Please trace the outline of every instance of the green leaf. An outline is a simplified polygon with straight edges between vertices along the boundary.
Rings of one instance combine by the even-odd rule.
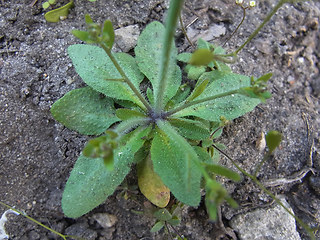
[[[184,84],[180,86],[176,94],[168,103],[166,107],[166,109],[169,109],[173,107],[179,103],[183,101],[187,98],[191,91],[191,87],[188,85]]]
[[[160,177],[154,172],[152,162],[149,154],[145,159],[137,164],[138,185],[141,192],[149,201],[158,207],[163,208],[167,206],[169,202],[170,198],[170,191],[163,183]]]
[[[152,106],[154,103],[154,98],[153,91],[149,88],[148,88],[146,93],[149,101]]]
[[[65,187],[62,199],[62,208],[66,216],[72,218],[77,218],[87,213],[105,201],[107,197],[113,193],[118,185],[121,183],[130,170],[130,165],[134,160],[134,154],[143,146],[144,142],[143,138],[150,132],[150,128],[139,128],[129,134],[129,139],[124,143],[120,144],[114,153],[114,166],[113,171],[108,171],[104,164],[103,159],[99,158],[95,159],[88,158],[82,155],[78,159],[70,175]]]
[[[206,41],[201,38],[199,38],[197,42],[197,49],[208,49],[210,50],[213,46],[212,44]]]
[[[172,219],[170,219],[167,221],[170,225],[175,226],[179,225],[181,221],[177,216],[173,216]]]
[[[226,52],[222,47],[218,46],[216,46],[208,42],[207,42],[200,38],[198,41],[197,45],[198,49],[202,49],[202,48],[211,50],[212,51],[213,49],[213,54],[216,55],[221,55],[226,54]],[[225,72],[231,72],[231,71],[230,67],[223,62],[215,60],[213,62],[208,65],[208,66],[212,68],[216,66],[217,70]]]
[[[189,53],[185,52],[186,53],[182,53],[177,55],[177,60],[183,62],[188,63],[190,61],[192,54],[193,53]]]
[[[187,141],[176,132],[172,126],[168,122],[158,121],[157,124],[159,128],[156,132],[151,147],[151,158],[153,162],[154,170],[161,178],[163,182],[171,191],[178,200],[190,206],[198,206],[201,197],[200,194],[200,188],[201,172],[196,164],[200,162],[199,161],[197,154]]]
[[[139,111],[130,109],[122,108],[120,108],[116,110],[116,115],[119,119],[124,120],[126,120],[130,118],[143,117],[148,117],[145,114]]]
[[[57,9],[55,9],[46,13],[44,16],[47,22],[59,22],[62,16],[63,17],[67,17],[69,13],[69,9],[73,7],[74,5],[73,1],[70,1],[70,2],[63,6]]]
[[[199,66],[206,66],[211,62],[213,61],[214,57],[213,53],[208,49],[198,49],[193,53],[189,63],[192,65]]]
[[[209,215],[209,219],[215,221],[217,217],[217,204],[208,197],[208,195],[206,195],[205,198],[205,203],[208,215]]]
[[[170,119],[169,121],[172,126],[176,127],[180,135],[186,138],[193,140],[202,140],[208,138],[210,135],[209,129],[203,124],[201,122],[189,119],[178,118],[176,119]]]
[[[152,228],[150,231],[152,233],[154,233],[160,231],[164,226],[164,222],[162,221],[158,221]]]
[[[56,0],[48,0],[49,4],[52,5],[56,3]]]
[[[112,48],[115,38],[114,30],[112,24],[110,20],[107,20],[104,22],[102,34],[102,39],[110,49]]]
[[[217,216],[217,208],[225,199],[229,199],[230,198],[226,190],[221,184],[216,181],[212,179],[208,179],[206,183],[206,191],[205,202],[207,209],[207,211],[211,220],[216,220]]]
[[[172,216],[170,212],[165,208],[163,208],[158,210],[153,214],[156,219],[162,221],[167,221],[172,218]]]
[[[215,163],[212,158],[207,151],[203,148],[198,146],[195,146],[193,147],[199,158],[199,160],[203,163],[207,164],[211,164]]]
[[[282,134],[280,132],[273,130],[271,131],[269,131],[265,137],[267,145],[269,149],[270,154],[271,153],[279,146],[282,139]]]
[[[187,77],[192,80],[198,80],[202,74],[206,72],[206,67],[204,66],[194,66],[189,64],[185,67],[185,71],[187,72]]]
[[[50,7],[50,3],[49,2],[45,2],[42,4],[42,8],[45,10]]]
[[[100,94],[89,87],[84,87],[86,88],[82,88],[70,91],[57,101],[55,102],[51,108],[51,112],[54,118],[68,128],[76,131],[82,134],[89,135],[97,135],[102,133],[111,126],[111,125],[119,120],[115,115],[115,110],[113,105],[113,101],[109,98],[105,97],[101,97]]]
[[[237,173],[227,168],[217,164],[205,164],[206,169],[211,172],[218,175],[226,177],[232,180],[237,182],[241,180],[241,176]]]
[[[103,49],[95,46],[75,44],[69,47],[68,50],[69,55],[75,67],[77,72],[86,84],[87,84],[95,90],[113,98],[132,101],[143,108],[143,104],[129,87],[126,83],[118,81],[108,81],[108,79],[121,79],[121,76]],[[115,56],[121,66],[128,77],[130,79],[137,89],[139,89],[139,83],[143,80],[144,76],[140,72],[133,57],[125,53],[116,53]]]
[[[209,79],[203,79],[202,81],[198,81],[198,82],[192,93],[191,92],[190,96],[185,100],[189,102],[193,100],[198,97],[198,96],[202,94],[209,82]]]
[[[153,89],[154,96],[157,96],[159,82],[159,78],[161,66],[162,52],[165,30],[164,26],[160,23],[155,21],[147,25],[147,26],[144,30],[139,37],[137,45],[135,48],[136,59],[140,70],[150,81],[152,85]],[[172,45],[169,66],[167,76],[167,87],[165,90],[165,94],[164,105],[175,95],[181,83],[181,72],[180,68],[176,64],[177,49],[173,43]]]
[[[254,109],[260,102],[260,100],[255,98],[250,98],[250,97],[238,94],[235,94],[224,97],[191,106],[173,114],[174,117],[195,116],[211,121],[220,122],[220,118],[224,116],[227,120],[231,120],[243,115],[248,112]],[[250,86],[250,78],[246,76],[237,74],[218,71],[212,71],[203,74],[199,80],[208,79],[211,81],[208,85],[204,91],[196,100],[202,99],[226,92],[238,89],[246,86]]]
[[[88,32],[79,30],[73,30],[71,31],[74,36],[82,41],[86,42],[87,43],[93,43],[95,42],[91,40],[90,35]]]
[[[258,82],[263,81],[261,82],[266,82],[271,78],[273,74],[272,73],[268,73],[260,77],[256,80]]]
[[[239,207],[238,203],[232,198],[233,197],[227,196],[225,199],[228,204],[232,207],[234,208],[238,208]]]
[[[94,23],[90,15],[88,14],[86,14],[85,17],[85,21],[87,25],[91,24],[95,24]]]

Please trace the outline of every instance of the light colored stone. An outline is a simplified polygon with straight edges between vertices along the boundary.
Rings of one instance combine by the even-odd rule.
[[[238,215],[231,219],[230,226],[236,231],[237,231],[241,240],[301,240],[300,236],[296,230],[296,226],[295,219],[288,213],[278,204],[274,204],[273,206],[267,209],[258,209],[254,211]],[[292,211],[291,207],[286,201],[284,197],[279,198],[285,206],[291,211]]]
[[[188,36],[193,42],[200,38],[201,38],[206,41],[210,41],[226,34],[226,28],[221,24],[213,24],[206,30],[202,30],[194,29],[191,27],[187,29],[187,34]]]
[[[97,213],[92,216],[92,218],[98,222],[101,227],[105,228],[109,228],[116,224],[117,220],[117,217],[113,215],[105,213]]]
[[[115,42],[118,48],[119,47],[123,52],[127,52],[132,49],[136,46],[137,40],[140,34],[140,30],[138,25],[137,24],[135,25],[131,25],[117,29],[115,31]]]

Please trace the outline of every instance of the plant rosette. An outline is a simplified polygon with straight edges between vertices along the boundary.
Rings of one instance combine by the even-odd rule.
[[[65,126],[82,134],[97,136],[89,141],[80,155],[66,184],[62,199],[62,207],[66,217],[77,218],[87,213],[105,201],[123,181],[133,164],[137,164],[138,184],[141,191],[153,204],[162,208],[168,204],[171,192],[177,200],[187,205],[197,207],[201,199],[200,188],[206,189],[206,203],[210,217],[215,220],[217,206],[226,200],[231,206],[236,206],[235,202],[228,194],[225,188],[216,181],[216,175],[221,175],[234,180],[240,180],[240,175],[220,165],[218,161],[219,155],[212,147],[212,141],[219,136],[225,123],[249,112],[271,95],[266,90],[266,82],[271,76],[271,73],[257,79],[234,73],[227,67],[228,60],[223,49],[199,39],[198,48],[193,54],[187,53],[178,54],[173,38],[176,24],[183,1],[171,1],[166,27],[159,22],[153,22],[147,25],[139,37],[137,45],[134,50],[134,57],[126,53],[116,53],[112,51],[114,40],[114,32],[111,22],[107,20],[102,26],[93,22],[90,17],[86,15],[87,31],[74,30],[73,34],[85,43],[98,45],[77,44],[68,47],[68,53],[78,74],[88,86],[71,91],[52,105],[51,112],[54,118]],[[177,59],[188,64],[184,69],[190,78],[189,82],[182,84],[182,72],[177,63]],[[143,81],[149,81],[149,89],[141,93],[140,86]]]

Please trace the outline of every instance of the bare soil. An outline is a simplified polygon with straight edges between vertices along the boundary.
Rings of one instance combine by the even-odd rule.
[[[162,0],[98,0],[92,3],[86,0],[77,0],[67,19],[58,23],[46,23],[40,0],[34,6],[30,6],[31,1],[11,0],[0,2],[0,128],[0,200],[25,212],[39,221],[62,233],[81,236],[87,239],[145,239],[166,239],[164,232],[153,234],[149,231],[155,220],[135,213],[130,210],[142,211],[145,198],[139,193],[132,193],[132,197],[127,200],[121,198],[118,191],[98,208],[78,219],[68,219],[63,215],[60,203],[62,192],[70,172],[87,138],[65,128],[55,121],[50,114],[50,106],[67,92],[84,85],[76,73],[66,52],[67,47],[78,42],[70,33],[71,29],[84,29],[84,14],[89,13],[95,21],[101,22],[109,18],[116,28],[138,24],[141,30],[152,20],[163,21],[167,4]],[[312,227],[318,227],[320,223],[320,176],[319,137],[320,119],[319,115],[320,77],[319,73],[320,45],[319,21],[320,1],[311,1],[284,6],[252,42],[240,53],[238,62],[232,66],[234,71],[242,74],[259,76],[272,71],[273,76],[269,86],[274,97],[250,113],[234,121],[225,129],[220,141],[227,146],[226,152],[236,160],[239,165],[248,171],[252,171],[262,155],[259,151],[259,141],[262,132],[277,130],[283,133],[284,139],[276,153],[262,168],[259,175],[261,181],[285,178],[291,180],[303,169],[312,169],[298,181],[284,181],[279,186],[271,187],[272,192],[285,195],[296,215]],[[183,15],[185,25],[201,33],[215,24],[225,28],[226,34],[212,40],[221,45],[241,21],[243,11],[231,0],[187,0]],[[182,213],[182,224],[176,229],[189,239],[233,239],[219,225],[209,222],[202,203],[197,209],[185,208]],[[222,207],[222,221],[228,228],[228,220],[238,213],[267,205],[272,200],[245,177],[241,183],[224,182],[227,188],[240,205],[239,209],[231,209],[227,206]],[[247,16],[242,27],[224,47],[229,51],[233,50],[245,40],[266,15],[276,1],[257,0],[257,7],[247,11]],[[58,237],[20,216],[10,215],[6,228],[12,239],[59,239]],[[108,213],[117,216],[117,222],[111,228],[103,229],[93,218],[94,213]],[[192,50],[182,34],[177,32],[179,50]],[[302,228],[297,226],[302,239],[309,239]],[[132,173],[127,180],[131,184],[137,184]],[[233,167],[229,161],[223,157],[222,164]],[[7,210],[0,205],[0,214]],[[68,2],[61,0],[57,7]]]

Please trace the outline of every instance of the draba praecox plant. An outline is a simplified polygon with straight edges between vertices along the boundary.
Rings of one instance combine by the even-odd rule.
[[[149,24],[140,35],[134,51],[134,57],[126,53],[113,52],[114,32],[111,22],[107,20],[101,25],[94,23],[90,17],[86,15],[87,31],[74,30],[72,34],[88,44],[77,44],[69,47],[68,52],[77,72],[88,86],[71,91],[53,104],[51,111],[55,119],[70,129],[86,135],[97,136],[89,141],[80,155],[65,186],[62,201],[62,207],[66,216],[76,218],[85,214],[105,201],[122,182],[134,164],[137,166],[138,184],[142,193],[156,206],[164,207],[168,204],[171,192],[176,199],[189,206],[198,206],[201,199],[200,189],[204,188],[206,192],[205,201],[210,217],[214,219],[216,215],[216,207],[225,200],[232,206],[237,205],[220,183],[216,181],[216,174],[235,180],[241,179],[238,174],[218,164],[219,154],[212,146],[213,139],[218,137],[227,121],[234,119],[252,110],[261,102],[270,97],[270,93],[266,91],[266,83],[271,74],[256,78],[233,73],[227,65],[235,60],[237,54],[226,54],[224,49],[199,38],[196,52],[178,54],[174,42],[175,27],[183,1],[175,0],[170,3],[166,26],[156,21]],[[185,70],[189,80],[182,84],[182,72],[176,60],[186,63]],[[139,88],[143,81],[149,81],[149,86],[144,92]]]

